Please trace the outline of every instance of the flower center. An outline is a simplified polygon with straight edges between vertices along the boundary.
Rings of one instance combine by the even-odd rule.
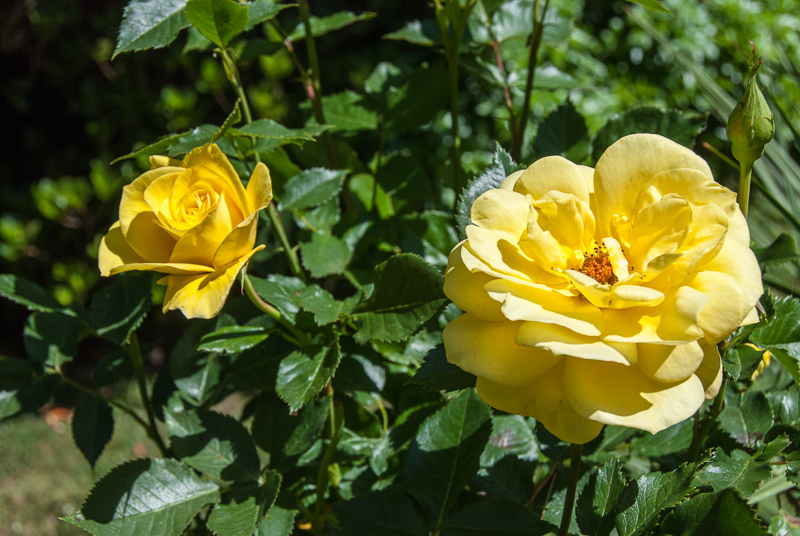
[[[589,254],[585,256],[582,264],[578,271],[596,280],[598,283],[612,285],[616,283],[618,279],[614,273],[612,263],[605,245],[602,243],[594,246],[594,250]]]

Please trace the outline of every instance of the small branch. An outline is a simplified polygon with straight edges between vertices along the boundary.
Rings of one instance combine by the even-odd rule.
[[[581,459],[583,444],[571,444],[571,451],[570,470],[567,491],[558,536],[567,536],[574,506],[577,487],[580,474]]]
[[[336,406],[333,395],[333,389],[329,381],[326,390],[326,394],[330,397],[329,410],[330,432],[331,438],[321,461],[318,471],[316,485],[316,499],[314,515],[312,522],[312,532],[316,535],[322,535],[324,527],[322,523],[325,495],[328,485],[329,478],[328,469],[335,453],[337,449],[344,425],[344,414],[342,408]]]
[[[524,142],[524,138],[527,127],[530,110],[530,102],[533,88],[534,76],[537,63],[537,58],[543,35],[543,23],[549,4],[549,0],[546,0],[540,16],[539,11],[540,0],[535,0],[533,14],[533,29],[526,85],[520,121],[519,135],[517,139],[517,144],[513,149],[512,155],[516,161],[520,161],[521,157],[521,147]]]
[[[689,448],[688,455],[688,461],[693,462],[698,461],[705,438],[718,417],[724,408],[725,391],[728,380],[727,376],[724,376],[720,389],[716,397],[709,413],[698,426],[694,426],[692,441]]]
[[[144,364],[136,334],[132,332],[129,345],[129,350],[132,360],[134,373],[136,378],[142,403],[147,415],[149,425],[148,428],[148,434],[158,447],[164,457],[168,456],[169,449],[167,448],[159,434],[154,414],[147,391],[146,382],[143,369]]]
[[[294,327],[277,308],[262,299],[256,292],[248,275],[243,274],[243,288],[246,295],[250,300],[259,310],[275,319],[279,322],[291,332],[293,336],[293,342],[298,346],[309,346],[312,342],[306,334]]]

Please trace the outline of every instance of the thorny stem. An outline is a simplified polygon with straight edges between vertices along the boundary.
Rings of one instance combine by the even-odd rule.
[[[530,111],[530,103],[533,87],[534,77],[537,61],[538,52],[541,44],[543,33],[543,22],[548,8],[549,0],[546,0],[540,15],[540,0],[535,0],[533,14],[533,31],[531,39],[529,62],[520,123],[519,134],[516,140],[516,144],[513,148],[512,156],[518,161],[521,159],[521,147],[524,142],[525,133],[528,123],[528,118]]]
[[[693,429],[693,436],[688,453],[688,458],[689,462],[695,462],[699,460],[701,449],[706,436],[724,407],[725,390],[728,380],[727,376],[724,376],[721,386],[708,415],[700,422],[695,421]]]
[[[312,343],[308,336],[293,326],[277,308],[262,299],[255,290],[249,276],[243,273],[243,288],[246,295],[256,308],[275,319],[291,332],[295,343],[299,346],[307,346]]]
[[[344,425],[344,414],[342,408],[337,406],[334,400],[334,394],[332,386],[329,381],[325,391],[327,396],[329,396],[329,404],[330,440],[324,454],[318,470],[316,485],[316,499],[314,515],[312,522],[312,532],[316,535],[322,535],[324,527],[323,520],[324,501],[329,479],[329,467],[337,448],[342,432]]]
[[[570,470],[567,491],[558,536],[567,536],[574,506],[577,487],[579,479],[581,462],[581,458],[583,446],[582,444],[571,444],[571,451]]]
[[[310,73],[310,77],[304,77],[304,83],[308,95],[311,102],[313,111],[316,121],[320,124],[326,124],[323,107],[321,99],[322,91],[321,93],[320,71],[316,47],[310,23],[310,11],[308,0],[299,0],[298,5],[305,31],[305,36],[309,66]],[[322,136],[327,148],[332,165],[338,169],[341,167],[332,139],[329,133],[325,131]]]
[[[168,450],[163,441],[158,431],[154,414],[147,391],[146,380],[144,374],[144,364],[136,334],[132,332],[129,345],[129,350],[132,360],[134,374],[136,378],[142,403],[146,412],[149,425],[147,426],[148,434],[158,447],[163,456],[168,456]]]

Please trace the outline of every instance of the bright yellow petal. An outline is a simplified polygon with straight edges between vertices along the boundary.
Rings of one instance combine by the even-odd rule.
[[[700,379],[705,390],[705,399],[710,400],[716,397],[722,382],[723,372],[721,358],[716,344],[701,344],[704,354],[704,358],[695,374]]]
[[[216,252],[213,259],[213,266],[217,269],[230,263],[240,258],[249,252],[255,243],[256,237],[258,213],[254,211],[238,226],[232,230],[219,247]]]
[[[495,278],[480,272],[469,272],[462,259],[462,252],[465,242],[461,242],[451,252],[448,258],[448,265],[445,273],[444,292],[460,309],[489,321],[500,321],[505,319],[500,310],[500,304],[488,296],[484,289],[484,285]]]
[[[468,248],[483,262],[499,273],[531,281],[531,274],[537,274],[540,270],[534,261],[529,258],[519,249],[518,239],[511,241],[506,233],[482,228],[474,225],[469,225],[466,229],[468,240]]]
[[[503,304],[501,310],[504,316],[510,320],[519,320],[540,322],[560,325],[582,335],[597,336],[603,332],[604,326],[603,314],[598,308],[579,297],[568,296],[552,290],[525,285],[512,283],[504,280],[497,280],[487,283],[484,288],[491,298]]]
[[[550,232],[558,243],[570,249],[583,251],[588,247],[595,233],[596,223],[588,203],[580,200],[574,195],[553,191],[546,194],[532,203],[538,212],[538,218],[537,222],[541,228]]]
[[[183,164],[186,168],[194,167],[201,177],[207,178],[222,185],[228,197],[240,210],[243,217],[251,212],[249,199],[245,189],[238,175],[226,156],[222,152],[216,144],[209,144],[192,150],[184,159]]]
[[[742,319],[750,313],[763,292],[761,273],[755,256],[749,247],[750,237],[746,220],[738,209],[729,222],[728,231],[721,249],[714,258],[695,269],[720,272],[732,276],[745,295],[742,313]]]
[[[595,215],[598,222],[598,236],[611,236],[611,223],[615,214],[624,215],[631,215],[643,186],[659,173],[678,168],[687,168],[697,170],[713,181],[713,176],[706,162],[689,149],[661,136],[650,134],[635,134],[622,138],[607,148],[596,165],[594,177],[596,210]]]
[[[687,200],[675,194],[670,194],[634,213],[632,221],[631,244],[628,255],[629,261],[643,273],[647,270],[647,266],[652,260],[665,254],[677,252],[690,230],[689,226],[692,221],[692,210]]]
[[[479,396],[491,406],[506,412],[535,418],[550,432],[563,441],[578,444],[584,444],[597,437],[603,428],[602,424],[579,415],[568,401],[563,386],[563,372],[564,368],[563,361],[557,366],[530,386],[513,387],[491,382],[483,378],[478,378],[476,385]]]
[[[471,314],[467,313],[449,323],[445,328],[442,335],[448,361],[471,373],[494,382],[510,386],[519,386],[531,383],[549,371],[558,363],[559,359],[547,351],[518,345],[514,341],[515,334],[520,323],[506,321],[498,322],[489,322]]]
[[[143,192],[143,198],[148,205],[151,211],[157,215],[165,208],[169,208],[168,201],[172,194],[176,180],[179,174],[171,173],[160,177],[151,182]],[[173,214],[169,213],[163,214],[167,218],[174,218]]]
[[[182,161],[180,160],[171,158],[167,156],[161,155],[151,155],[149,159],[151,166],[151,170],[162,167],[182,167]]]
[[[215,254],[220,246],[233,229],[231,225],[231,220],[224,194],[215,209],[210,212],[200,224],[186,232],[177,243],[169,260],[170,263],[186,263],[213,266]]]
[[[666,382],[672,382],[684,380],[696,372],[702,361],[704,356],[703,350],[695,340],[688,343],[675,345],[657,344],[638,344],[638,366],[649,376],[655,380]]]
[[[726,337],[741,325],[745,308],[745,295],[733,277],[720,272],[702,271],[687,281],[688,285],[708,296],[710,300],[703,308],[698,320],[698,324],[705,334],[705,340],[711,344],[716,344]]]
[[[525,232],[527,227],[528,215],[531,208],[525,196],[512,191],[500,189],[494,189],[486,192],[477,198],[471,208],[471,222],[483,229],[502,233],[507,239],[516,243]]]
[[[599,283],[592,278],[582,273],[572,270],[568,270],[564,273],[587,300],[597,307],[620,309],[635,307],[655,307],[664,301],[664,294],[657,290],[637,285],[617,285],[613,286]]]
[[[109,276],[113,270],[127,264],[144,262],[144,259],[133,250],[126,240],[122,233],[119,220],[111,226],[111,227],[106,235],[102,239],[98,252],[98,262],[100,271],[102,276]]]
[[[195,274],[205,274],[213,272],[213,268],[206,266],[194,264],[168,263],[131,263],[114,268],[110,271],[110,275],[114,275],[120,273],[133,270],[146,271],[153,271],[161,273],[182,275]]]
[[[681,195],[694,205],[715,204],[724,210],[730,217],[736,209],[736,194],[712,180],[709,180],[709,176],[699,170],[685,169],[672,169],[655,175],[648,184],[643,187],[642,192],[647,191],[650,187],[654,187],[663,195],[674,193]]]
[[[518,178],[514,186],[514,190],[523,194],[529,194],[536,200],[553,190],[574,195],[579,199],[588,204],[590,203],[589,190],[584,172],[577,166],[565,158],[558,156],[550,156],[538,160],[525,170],[523,174]]]
[[[256,166],[250,178],[246,189],[246,193],[251,205],[252,211],[258,211],[268,206],[273,197],[272,185],[269,170],[263,163],[259,162]]]
[[[187,318],[211,318],[218,314],[222,308],[238,273],[249,260],[252,255],[266,246],[261,245],[255,248],[239,260],[222,269],[209,274],[191,275],[167,275],[167,288],[163,305],[163,312],[174,309],[180,309]]]
[[[591,359],[619,363],[625,365],[634,364],[637,360],[637,349],[635,344],[627,343],[606,343],[596,338],[580,335],[571,330],[558,325],[535,322],[523,322],[516,333],[516,343],[518,344],[546,350],[557,356],[570,356],[582,359]]]
[[[513,190],[516,182],[519,178],[526,170],[520,170],[513,173],[504,179],[499,187],[500,189],[509,190]]]
[[[656,433],[688,418],[696,412],[705,400],[703,386],[699,378],[693,375],[681,382],[661,382],[653,380],[637,366],[625,366],[614,363],[567,358],[565,364],[563,385],[568,400],[578,414],[601,423],[632,427]]]

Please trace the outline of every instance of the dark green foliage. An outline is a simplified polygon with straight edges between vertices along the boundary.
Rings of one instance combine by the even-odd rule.
[[[89,397],[76,406],[72,420],[72,433],[76,444],[92,467],[113,435],[114,425],[114,420],[111,406],[106,402],[94,397]]]

